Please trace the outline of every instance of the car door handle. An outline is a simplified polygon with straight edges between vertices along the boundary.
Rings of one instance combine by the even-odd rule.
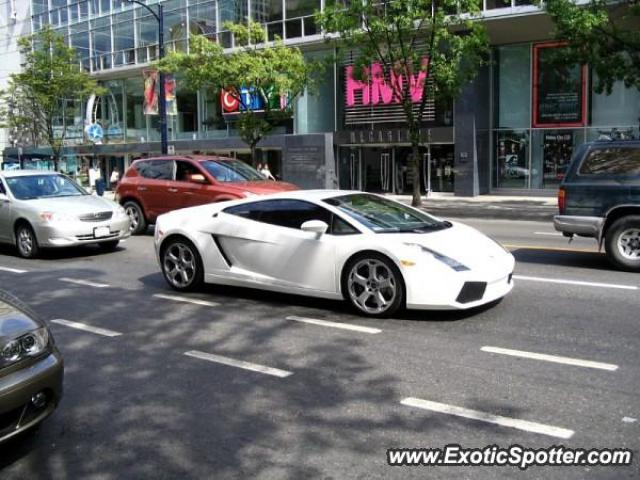
[[[146,191],[149,189],[146,187],[138,187],[137,190],[140,191]]]
[[[178,189],[176,188],[170,188],[167,190],[171,193],[177,193],[178,191]]]

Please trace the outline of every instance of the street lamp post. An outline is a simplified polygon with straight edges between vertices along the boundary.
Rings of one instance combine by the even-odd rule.
[[[165,77],[164,73],[160,71],[159,78],[160,87],[159,92],[159,111],[160,119],[161,141],[161,153],[165,156],[168,152],[167,117],[166,106]],[[158,4],[158,9],[157,13],[147,5],[138,0],[125,0],[129,3],[135,3],[145,8],[154,16],[158,23],[158,37],[159,59],[161,60],[164,56],[164,27],[163,8],[162,4]]]

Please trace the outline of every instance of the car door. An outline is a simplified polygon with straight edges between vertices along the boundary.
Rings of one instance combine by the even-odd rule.
[[[208,189],[210,183],[203,171],[193,162],[185,160],[176,160],[176,166],[175,183],[173,186],[177,191],[180,202],[180,208],[185,208],[213,202],[213,198],[211,193]],[[194,182],[190,179],[191,175],[201,175],[203,179],[203,183]]]
[[[307,201],[288,199],[275,199],[254,202],[228,208],[219,214],[218,223],[216,227],[218,245],[224,250],[224,254],[232,265],[232,270],[246,277],[251,281],[259,283],[329,292],[337,292],[335,269],[336,246],[341,237],[332,235],[328,232],[322,235],[303,231],[299,227],[308,220],[321,220],[331,225],[332,213],[318,205]]]
[[[174,175],[174,162],[171,160],[146,160],[138,166],[139,172],[143,179],[138,183],[137,190],[139,197],[142,201],[147,217],[151,220],[164,213],[179,208],[179,196],[171,191]]]
[[[0,241],[7,242],[11,242],[12,226],[12,205],[7,196],[3,199],[0,199]],[[2,178],[0,178],[0,194],[6,195],[8,194]]]

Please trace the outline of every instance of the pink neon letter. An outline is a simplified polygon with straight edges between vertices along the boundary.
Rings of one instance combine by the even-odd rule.
[[[353,79],[353,66],[347,66],[345,70],[346,75],[347,89],[347,99],[346,97],[347,106],[351,107],[355,105],[355,92],[359,90],[362,91],[362,105],[368,105],[370,101],[369,88],[369,84],[358,80]]]
[[[385,83],[384,71],[380,63],[376,63],[372,65],[371,74],[372,79],[371,92],[371,100],[374,105],[378,105],[380,98],[385,105],[391,102],[393,97],[393,89]]]

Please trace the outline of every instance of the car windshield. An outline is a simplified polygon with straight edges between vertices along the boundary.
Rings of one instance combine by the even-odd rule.
[[[335,207],[367,227],[376,233],[393,233],[410,232],[421,233],[444,229],[452,225],[448,222],[440,221],[425,213],[420,212],[397,202],[369,194],[351,194],[323,200],[327,203]]]
[[[21,176],[6,178],[6,182],[14,197],[19,200],[27,200],[47,198],[88,195],[88,193],[70,179],[62,175],[39,175],[35,175]]]
[[[215,160],[208,160],[201,163],[202,166],[219,182],[237,182],[260,181],[266,181],[265,177],[254,168],[239,160],[225,160],[221,161]]]

